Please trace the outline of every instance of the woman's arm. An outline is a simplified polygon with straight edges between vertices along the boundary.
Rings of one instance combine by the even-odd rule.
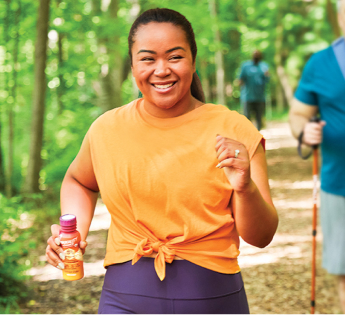
[[[92,163],[88,136],[86,136],[79,152],[77,156],[68,169],[62,184],[60,196],[61,204],[61,214],[75,214],[77,218],[77,228],[81,235],[81,239],[85,240],[89,230],[98,196],[99,188],[95,176]]]
[[[77,228],[81,236],[81,242],[80,247],[84,250],[86,246],[86,239],[93,216],[99,190],[95,176],[91,159],[90,147],[87,135],[83,142],[80,150],[77,156],[68,169],[62,183],[60,196],[61,202],[61,214],[74,214],[77,219]],[[48,245],[46,249],[46,253],[47,261],[54,266],[62,269],[63,265],[61,259],[63,259],[61,246],[60,248],[58,238],[60,230],[60,225],[54,225],[51,227],[52,235],[48,240]]]
[[[234,191],[230,202],[237,230],[240,236],[249,244],[259,247],[265,247],[270,243],[276,231],[278,223],[278,216],[271,198],[267,174],[267,167],[264,149],[260,143],[251,161],[249,160],[249,156],[246,147],[240,142],[220,136],[216,137],[217,142],[216,147],[217,157],[220,163],[216,166],[223,169]],[[238,150],[238,154],[236,158],[236,150]]]

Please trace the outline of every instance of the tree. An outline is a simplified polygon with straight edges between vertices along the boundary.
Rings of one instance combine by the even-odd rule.
[[[0,191],[3,191],[6,185],[6,178],[4,170],[3,147],[4,138],[3,135],[2,115],[2,112],[0,112]],[[3,30],[4,38],[4,42],[8,45],[9,39],[10,18],[11,6],[11,0],[7,0],[6,3],[6,14],[4,18]],[[9,84],[10,78],[9,80],[10,73],[4,72],[5,77],[4,84],[8,91],[10,90]],[[9,59],[7,51],[8,51],[8,46],[7,46],[5,50],[5,56],[4,60],[6,66],[9,62],[8,58]],[[6,106],[10,100],[10,96],[8,92],[6,100]]]
[[[5,189],[7,198],[12,197],[13,190],[12,183],[13,169],[14,145],[14,113],[13,106],[16,102],[17,86],[18,60],[19,46],[19,23],[21,11],[21,5],[19,0],[17,2],[17,8],[14,14],[14,32],[15,36],[14,41],[13,52],[12,57],[13,55],[13,71],[12,80],[11,97],[12,97],[8,103],[8,107],[7,111],[8,115],[8,150],[7,157],[6,178],[6,182]]]
[[[327,0],[326,4],[326,8],[328,20],[330,23],[333,33],[336,39],[337,38],[341,36],[341,34],[340,29],[337,20],[337,13],[333,4],[330,0]]]
[[[214,32],[215,42],[217,46],[215,54],[216,74],[217,97],[217,103],[222,104],[226,105],[225,97],[224,66],[223,56],[221,44],[221,38],[218,24],[217,21],[214,25],[215,29]],[[217,15],[216,0],[209,0],[210,10],[211,16],[216,22],[217,20]]]
[[[254,48],[261,50],[270,67],[271,78],[269,86],[272,97],[273,111],[287,111],[287,99],[291,98],[305,64],[311,54],[328,46],[339,34],[333,0],[306,1],[238,0],[189,0],[179,1],[157,0],[52,0],[50,39],[46,50],[48,16],[47,1],[15,0],[0,1],[0,191],[4,192],[6,176],[8,196],[20,190],[38,191],[38,179],[41,189],[58,189],[67,168],[77,153],[82,139],[93,120],[104,111],[128,102],[138,95],[134,80],[129,76],[130,62],[127,56],[127,34],[138,12],[157,7],[168,7],[182,13],[191,23],[195,33],[198,49],[196,68],[201,78],[207,101],[225,104],[233,109],[238,109],[240,92],[236,80],[241,62],[250,59]],[[37,10],[43,1],[46,6],[45,20],[46,30],[38,32],[38,26],[42,24],[42,16],[37,22]],[[45,92],[45,79],[50,92]],[[19,3],[22,12],[18,15]]]
[[[276,30],[275,53],[274,59],[277,76],[278,80],[280,84],[278,85],[276,90],[277,94],[276,96],[279,101],[277,104],[278,111],[282,113],[284,106],[284,97],[281,96],[284,95],[287,102],[290,104],[292,100],[293,96],[293,92],[288,79],[287,75],[286,75],[282,59],[284,36],[283,38],[284,30],[282,23],[282,7],[278,3],[277,23]]]
[[[120,37],[115,26],[118,26],[119,22],[117,15],[119,8],[119,0],[111,0],[106,12],[103,13],[100,9],[101,3],[95,0],[93,0],[94,10],[94,14],[102,14],[102,19],[106,21],[105,25],[109,28],[106,30],[103,29],[103,34],[98,38],[99,50],[100,55],[106,56],[105,60],[102,65],[99,75],[99,83],[94,85],[94,86],[98,95],[98,104],[103,112],[122,105],[121,88],[123,81],[123,71],[124,63],[120,48]]]
[[[36,25],[37,35],[35,49],[35,62],[34,81],[33,100],[32,113],[31,136],[29,158],[27,173],[23,189],[23,192],[28,193],[32,193],[39,192],[39,175],[41,168],[41,153],[43,137],[44,125],[45,102],[46,88],[46,74],[45,74],[47,55],[48,30],[49,24],[49,8],[50,0],[40,0],[39,4],[37,26]]]

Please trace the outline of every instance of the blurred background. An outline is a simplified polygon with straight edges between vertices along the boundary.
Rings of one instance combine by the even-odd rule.
[[[125,104],[138,97],[138,91],[132,78],[127,48],[127,37],[132,22],[142,11],[157,7],[166,7],[182,12],[193,25],[198,47],[197,70],[202,82],[207,102],[226,105],[233,110],[242,111],[238,78],[241,63],[251,58],[255,48],[263,52],[263,60],[269,65],[271,78],[267,89],[266,128],[263,132],[273,150],[285,147],[279,141],[289,141],[291,147],[295,146],[286,122],[290,102],[304,66],[311,54],[326,47],[341,34],[337,24],[335,0],[183,0],[177,1],[155,0],[76,0],[72,1],[54,0],[1,0],[0,5],[0,251],[0,313],[44,313],[51,312],[38,300],[47,296],[47,282],[33,279],[30,270],[44,266],[44,252],[51,224],[59,221],[59,190],[64,174],[78,151],[83,138],[91,123],[105,111]],[[274,167],[278,176],[288,155],[293,168],[309,176],[309,164],[297,159],[295,148],[291,151],[268,152],[269,163],[272,167],[270,182],[281,190],[274,196],[278,202],[283,199],[282,190],[290,186],[288,181],[282,187],[275,178]],[[85,294],[85,299],[94,300],[94,306],[68,309],[69,313],[97,312],[99,287]],[[104,253],[106,231],[102,233],[94,250],[100,261]],[[294,186],[297,190],[305,188],[307,199],[312,188],[307,185]],[[93,281],[85,279],[85,284],[90,286]],[[54,307],[52,313],[64,312]],[[271,309],[275,313],[279,312],[280,307]],[[292,173],[287,170],[286,180]],[[270,312],[259,308],[257,312]],[[284,313],[291,313],[294,309],[289,309]],[[308,298],[305,309],[308,313]],[[296,313],[304,312],[297,308]]]

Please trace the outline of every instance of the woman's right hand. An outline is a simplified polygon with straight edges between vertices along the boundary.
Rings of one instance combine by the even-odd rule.
[[[59,236],[61,227],[57,224],[53,224],[51,227],[51,231],[52,235],[47,241],[48,245],[46,249],[46,258],[48,263],[57,268],[61,270],[65,269],[64,268],[64,264],[63,261],[65,258],[65,256],[61,246],[60,245],[60,238]],[[83,254],[84,254],[87,243],[86,241],[81,241],[79,245],[80,249],[81,249]]]

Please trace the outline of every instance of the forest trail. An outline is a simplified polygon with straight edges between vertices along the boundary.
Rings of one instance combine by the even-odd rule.
[[[284,122],[269,122],[266,129],[262,131],[266,141],[266,152],[268,164],[268,171],[273,200],[279,214],[280,220],[278,230],[271,244],[263,249],[256,248],[241,241],[239,263],[241,267],[251,313],[295,314],[310,313],[311,252],[312,200],[312,160],[303,161],[298,157],[296,149],[297,141],[292,138],[288,124]],[[84,257],[85,263],[85,278],[75,282],[66,282],[62,279],[61,272],[50,266],[32,268],[29,273],[34,276],[30,283],[33,287],[32,294],[26,302],[21,305],[23,313],[97,313],[98,303],[105,271],[102,265],[105,252],[105,244],[110,220],[105,206],[99,201],[88,239],[89,246]],[[318,225],[317,242],[316,313],[341,313],[335,286],[335,279],[324,271],[321,266],[322,233]],[[40,260],[44,260],[44,253],[42,253]]]

